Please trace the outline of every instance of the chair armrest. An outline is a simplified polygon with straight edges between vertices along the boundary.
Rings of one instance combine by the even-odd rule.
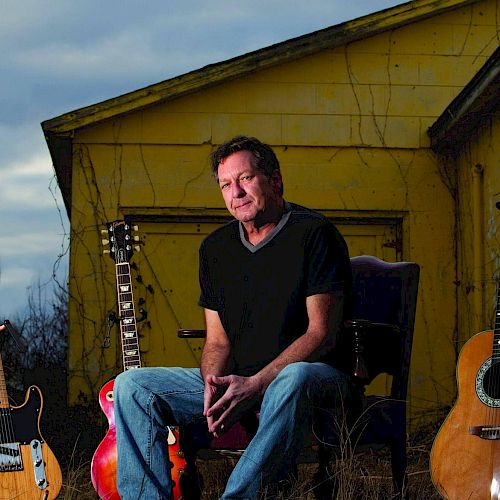
[[[186,329],[179,329],[177,334],[178,338],[190,339],[201,338],[205,338],[206,336],[206,330]]]
[[[344,324],[344,328],[355,330],[364,330],[375,329],[379,331],[384,331],[387,333],[394,333],[399,334],[403,331],[398,325],[385,323],[373,322],[369,320],[361,319],[353,319],[349,320],[346,320]]]

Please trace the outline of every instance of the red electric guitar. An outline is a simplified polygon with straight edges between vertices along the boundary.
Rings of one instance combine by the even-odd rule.
[[[500,500],[500,287],[498,287],[497,302],[494,331],[485,331],[477,334],[467,341],[461,351],[457,366],[458,397],[456,402],[435,438],[430,457],[431,477],[440,494],[445,498],[452,500],[457,499],[478,500],[483,499]]]
[[[141,364],[134,305],[129,261],[133,253],[133,240],[129,225],[123,221],[114,221],[108,225],[108,240],[102,240],[106,244],[110,243],[110,254],[116,265],[116,275],[120,328],[124,370],[140,368]],[[120,500],[117,489],[116,479],[117,461],[116,434],[113,397],[114,379],[110,379],[101,389],[99,395],[99,403],[108,421],[109,429],[94,454],[91,465],[91,477],[93,485],[100,498],[107,500]],[[168,443],[170,460],[171,474],[174,483],[173,494],[174,500],[182,499],[180,488],[180,475],[183,471],[185,462],[180,453],[177,428],[171,426],[169,430]]]

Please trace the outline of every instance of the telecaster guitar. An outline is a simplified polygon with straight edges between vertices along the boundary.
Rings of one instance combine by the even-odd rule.
[[[481,499],[500,500],[500,288],[499,286],[494,331],[484,331],[471,338],[462,348],[457,365],[458,398],[436,437],[431,452],[431,477],[440,494],[445,498],[452,500],[458,499],[477,500]]]
[[[16,499],[23,500],[51,500],[56,498],[61,488],[62,482],[61,470],[56,458],[41,435],[39,427],[43,404],[42,394],[38,386],[31,386],[27,391],[24,403],[18,407],[10,407],[8,398],[2,361],[0,356],[0,500],[7,500]],[[9,326],[7,321],[0,328],[0,332]]]
[[[123,362],[124,370],[140,368],[141,363],[129,262],[133,252],[133,239],[128,225],[123,221],[115,221],[108,225],[108,239],[102,242],[110,245],[110,253],[116,265],[116,278]],[[100,498],[107,500],[119,500],[116,475],[117,463],[116,433],[113,396],[114,380],[112,379],[101,388],[99,395],[99,403],[108,421],[108,431],[96,450],[91,463],[91,477],[93,485]],[[174,500],[181,500],[180,478],[185,466],[185,461],[180,452],[177,428],[171,427],[169,431],[168,442],[170,461],[166,466],[171,468],[171,476],[174,483],[173,492]]]

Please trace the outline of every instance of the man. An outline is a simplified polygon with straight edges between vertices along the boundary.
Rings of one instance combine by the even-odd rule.
[[[256,499],[260,488],[284,478],[293,466],[305,438],[312,428],[313,406],[340,407],[351,391],[350,379],[336,360],[343,360],[336,347],[347,303],[351,277],[350,264],[345,242],[334,226],[319,214],[284,200],[282,179],[278,161],[271,148],[254,138],[236,137],[218,148],[212,155],[212,167],[227,208],[235,220],[215,231],[205,239],[200,248],[200,304],[205,310],[207,336],[203,351],[200,369],[168,368],[145,368],[119,374],[114,386],[118,455],[118,486],[122,499],[153,498],[170,499],[170,480],[167,473],[168,453],[165,444],[168,425],[188,426],[204,415],[209,432],[216,436],[223,434],[250,409],[260,408],[260,420],[256,434],[238,462],[226,486],[222,499]]]

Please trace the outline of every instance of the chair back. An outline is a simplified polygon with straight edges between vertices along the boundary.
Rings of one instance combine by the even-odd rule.
[[[364,336],[363,354],[368,374],[368,383],[381,373],[392,374],[391,397],[406,400],[413,338],[413,333],[419,278],[419,267],[416,263],[408,262],[389,263],[372,256],[363,255],[351,258],[353,278],[352,303],[352,318],[366,320],[372,324],[366,331]]]

